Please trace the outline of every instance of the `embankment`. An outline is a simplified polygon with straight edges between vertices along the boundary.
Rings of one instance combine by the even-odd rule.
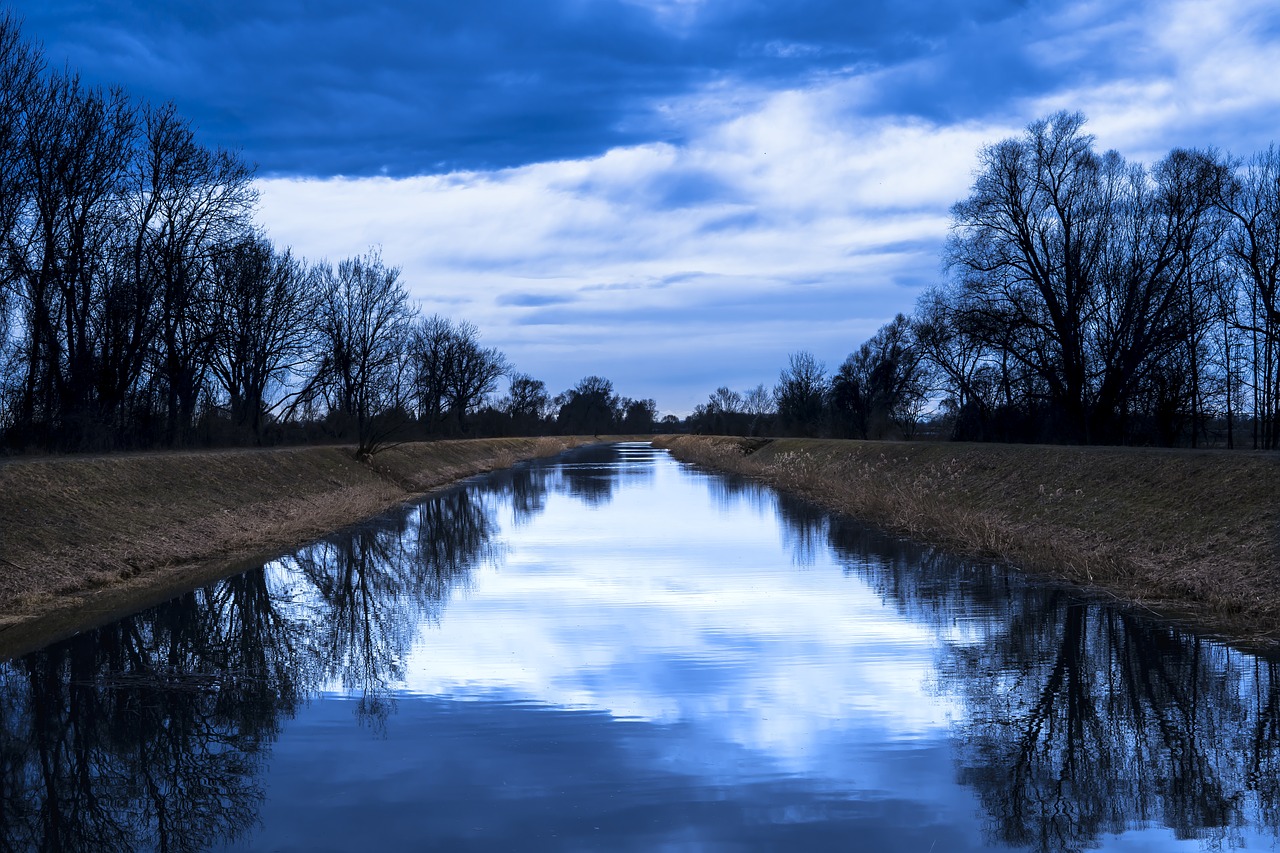
[[[800,439],[767,440],[675,435],[657,440],[681,459],[749,476],[899,533],[967,555],[991,559],[1076,583],[1246,643],[1280,644],[1280,455],[1248,452],[843,441]]]
[[[356,460],[350,447],[322,447],[17,459],[0,464],[0,655],[12,654],[193,587],[367,517],[414,496],[474,474],[508,466],[522,459],[551,455],[594,439],[543,438],[454,441],[407,444],[378,453],[371,465]]]

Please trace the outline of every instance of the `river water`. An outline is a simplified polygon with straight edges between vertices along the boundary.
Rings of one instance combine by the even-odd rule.
[[[0,666],[0,847],[16,850],[486,850],[1187,850],[1280,847],[1280,672],[1274,659],[1256,657],[992,566],[966,562],[887,536],[757,485],[683,465],[644,443],[585,449],[481,478],[160,606]]]

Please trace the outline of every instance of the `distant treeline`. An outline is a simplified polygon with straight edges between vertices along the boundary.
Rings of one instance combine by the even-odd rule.
[[[205,147],[173,106],[139,103],[120,88],[89,87],[71,70],[48,70],[41,51],[23,38],[15,18],[0,18],[0,448],[69,451],[348,439],[368,453],[389,441],[440,435],[644,431],[653,426],[654,401],[619,398],[608,381],[593,376],[551,399],[543,383],[515,371],[501,352],[482,346],[474,324],[417,313],[395,267],[385,264],[376,249],[337,264],[307,263],[265,238],[253,221],[256,203],[252,169],[235,152]],[[509,396],[492,400],[502,375],[511,379]]]
[[[771,395],[762,387],[744,396],[721,387],[690,419],[690,428],[706,432],[775,432],[862,438],[911,437],[924,427],[935,436],[964,440],[1280,448],[1280,151],[1273,146],[1245,160],[1211,150],[1174,150],[1150,168],[1096,148],[1079,113],[1061,112],[1031,124],[1022,135],[983,148],[970,195],[952,207],[952,231],[945,253],[946,281],[922,295],[913,316],[899,315],[858,348],[831,374],[809,352],[793,354]],[[772,397],[773,414],[760,410],[764,396]]]

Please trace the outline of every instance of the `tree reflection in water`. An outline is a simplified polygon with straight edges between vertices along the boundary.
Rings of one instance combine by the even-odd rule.
[[[259,776],[272,742],[300,704],[334,681],[356,695],[359,718],[379,726],[391,710],[389,684],[402,676],[402,666],[421,621],[435,618],[453,588],[467,585],[471,572],[492,553],[495,527],[488,499],[494,494],[519,493],[526,508],[542,505],[546,472],[524,467],[484,488],[453,489],[398,514],[323,540],[278,563],[217,582],[139,614],[0,665],[0,849],[197,850],[238,837],[255,823],[264,794]]]
[[[935,689],[963,700],[964,711],[955,722],[958,779],[975,791],[986,813],[990,841],[1048,852],[1092,848],[1104,835],[1146,825],[1165,825],[1179,838],[1199,838],[1216,845],[1237,846],[1246,827],[1280,835],[1280,661],[1248,655],[1124,610],[1087,603],[1065,589],[1031,583],[1005,569],[963,562],[926,547],[886,536],[850,520],[816,514],[802,502],[779,496],[778,511],[791,527],[790,540],[800,562],[813,552],[815,537],[822,536],[850,573],[861,577],[887,602],[918,623],[931,625],[941,641]]]
[[[253,822],[263,793],[256,779],[265,748],[278,734],[281,716],[291,714],[306,692],[306,668],[297,658],[300,623],[283,615],[266,592],[262,569],[191,593],[155,609],[73,638],[0,668],[3,810],[0,826],[5,849],[196,850],[215,840],[234,838]]]
[[[422,623],[436,619],[452,588],[467,586],[471,573],[489,554],[496,527],[483,492],[456,488],[391,519],[323,540],[282,561],[283,566],[310,582],[306,597],[300,598],[311,626],[309,652],[324,680],[335,680],[358,696],[357,715],[374,726],[383,725],[392,707],[388,685],[403,679],[403,666]]]
[[[653,467],[646,458],[641,464],[633,464],[624,450],[618,445],[606,444],[582,448],[572,453],[571,460],[557,469],[563,481],[554,485],[555,491],[562,491],[592,507],[603,506],[611,501],[615,492],[626,482],[651,479],[653,475]]]

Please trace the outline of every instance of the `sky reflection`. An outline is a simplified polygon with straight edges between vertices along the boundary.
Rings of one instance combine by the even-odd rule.
[[[615,717],[708,728],[707,735],[759,751],[791,773],[809,772],[821,757],[817,745],[827,731],[878,730],[877,740],[939,737],[945,733],[950,706],[924,690],[936,656],[930,632],[883,608],[880,597],[855,578],[844,577],[829,552],[801,570],[792,567],[782,523],[768,507],[720,503],[703,480],[662,459],[646,486],[621,489],[601,511],[609,517],[584,521],[580,503],[566,496],[551,496],[536,525],[503,532],[503,556],[477,571],[466,594],[454,600],[438,626],[423,626],[406,668],[404,688],[421,695],[495,699],[606,711]]]

